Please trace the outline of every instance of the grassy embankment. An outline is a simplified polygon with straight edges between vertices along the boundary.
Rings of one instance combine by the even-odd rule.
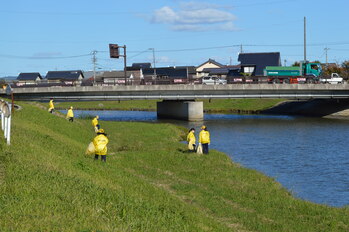
[[[258,113],[261,111],[272,107],[285,100],[283,99],[213,99],[209,100],[202,100],[204,103],[204,111],[211,113]],[[157,100],[131,100],[129,101],[109,101],[75,102],[67,102],[55,103],[55,107],[58,109],[66,109],[72,105],[75,106],[75,109],[106,110],[137,110],[156,111],[156,104]]]
[[[15,112],[12,131],[12,145],[8,146],[0,139],[0,165],[5,169],[4,175],[0,176],[0,231],[233,231],[349,231],[349,208],[333,208],[296,199],[271,178],[233,163],[225,154],[215,151],[206,156],[194,154],[184,153],[185,145],[178,142],[184,131],[170,124],[161,124],[118,122],[100,122],[109,134],[110,142],[107,163],[98,162],[83,154],[87,145],[94,135],[90,120],[78,120],[72,124],[61,117],[50,115],[47,111],[25,103],[19,103],[24,107],[21,111]]]

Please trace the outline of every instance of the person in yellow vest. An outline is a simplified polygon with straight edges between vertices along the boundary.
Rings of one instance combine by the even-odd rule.
[[[98,160],[98,157],[101,156],[101,161],[107,162],[106,161],[107,149],[107,145],[109,141],[107,137],[107,135],[103,129],[99,129],[97,132],[97,136],[94,138],[93,143],[95,147],[95,160]]]
[[[199,134],[199,144],[203,145],[202,146],[202,149],[204,154],[208,154],[209,152],[210,136],[210,134],[205,125],[204,125],[200,128],[202,129],[200,133]]]
[[[192,128],[189,131],[189,132],[187,136],[188,148],[190,152],[195,152],[196,145],[195,130],[196,129]]]
[[[68,109],[66,117],[70,122],[72,122],[74,121],[74,116],[73,107],[72,106]]]
[[[99,116],[98,115],[92,120],[92,124],[94,128],[95,132],[97,132],[100,128],[99,121],[98,123]]]
[[[54,109],[54,105],[52,97],[49,102],[49,107],[48,111],[51,113],[53,113]]]

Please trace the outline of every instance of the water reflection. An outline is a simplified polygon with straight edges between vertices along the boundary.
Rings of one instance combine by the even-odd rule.
[[[188,128],[193,127],[198,131],[203,122],[208,128],[211,134],[211,148],[225,152],[235,161],[247,167],[258,170],[274,178],[298,197],[315,202],[335,206],[349,205],[349,177],[347,173],[349,166],[349,153],[348,149],[349,131],[349,121],[285,116],[242,115],[206,114],[204,122],[165,121],[181,125]],[[86,115],[100,115],[100,120],[135,121],[145,121],[158,122],[155,112],[119,111],[75,111],[77,116]]]

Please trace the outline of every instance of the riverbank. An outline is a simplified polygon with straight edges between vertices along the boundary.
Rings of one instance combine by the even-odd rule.
[[[264,110],[271,108],[280,103],[284,101],[284,99],[213,99],[209,100],[205,99],[206,100],[197,100],[204,102],[204,111],[207,113],[234,113],[253,114],[257,114]],[[127,101],[103,101],[81,102],[59,102],[55,103],[55,107],[59,110],[63,110],[69,108],[72,104],[75,109],[88,110],[121,110],[144,111],[156,111],[156,103],[159,100],[129,100]]]
[[[185,153],[186,146],[178,142],[185,135],[182,129],[170,124],[115,122],[103,122],[103,126],[109,135],[110,142],[107,163],[96,162],[82,154],[94,136],[90,120],[77,120],[71,124],[63,118],[48,114],[46,109],[41,109],[34,105],[19,103],[24,108],[14,113],[11,146],[7,147],[2,140],[0,146],[1,151],[0,160],[5,168],[4,180],[0,187],[0,228],[5,231],[238,231],[347,231],[349,227],[349,210],[345,208],[333,208],[296,199],[277,182],[255,171],[241,167],[221,152],[213,151],[207,156]]]

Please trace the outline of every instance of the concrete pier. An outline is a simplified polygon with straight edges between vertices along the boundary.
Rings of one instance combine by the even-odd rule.
[[[203,111],[203,102],[189,101],[166,100],[165,100],[161,102],[157,102],[157,117],[159,118],[187,120],[188,121],[202,121],[204,116]]]

